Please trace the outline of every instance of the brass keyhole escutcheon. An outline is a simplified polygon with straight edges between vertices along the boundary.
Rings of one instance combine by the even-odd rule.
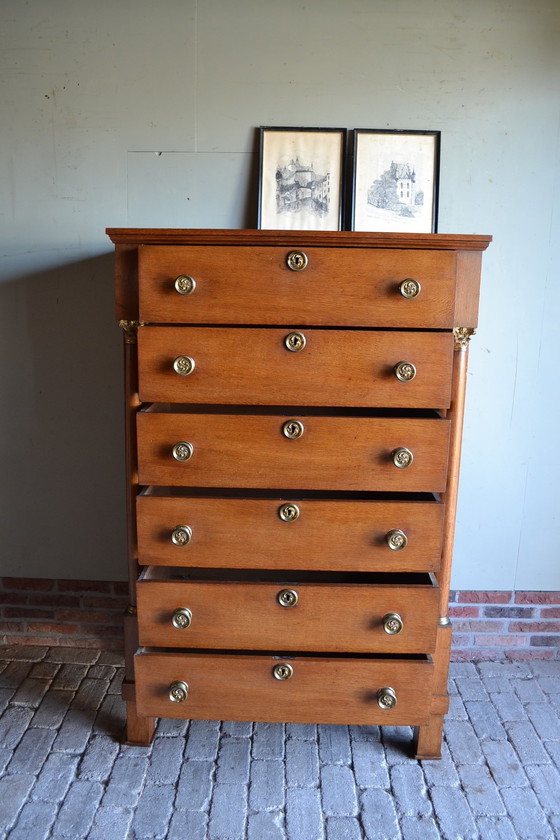
[[[181,295],[186,296],[192,294],[196,287],[196,281],[192,276],[183,274],[177,277],[174,283],[175,290]]]
[[[176,373],[182,376],[188,376],[194,371],[195,367],[195,361],[192,357],[185,355],[181,355],[176,358],[173,363],[173,368]]]
[[[294,672],[293,666],[288,663],[278,663],[273,669],[273,674],[276,679],[281,681],[285,681],[289,679],[293,676]]]
[[[388,686],[379,689],[377,693],[377,701],[380,708],[384,710],[389,710],[394,708],[397,703],[397,696],[395,691],[392,687]]]
[[[409,467],[413,461],[413,454],[410,450],[405,447],[400,447],[392,452],[392,460],[395,466],[400,469],[404,469]]]
[[[412,278],[407,278],[401,282],[399,286],[399,290],[402,296],[407,299],[412,299],[418,296],[421,290],[421,286],[419,282]]]
[[[304,431],[304,427],[302,422],[298,420],[290,420],[283,424],[283,434],[289,439],[298,439],[303,435]]]
[[[300,332],[290,332],[285,338],[284,343],[287,349],[294,353],[299,352],[305,348],[306,344],[306,338],[304,334]]]
[[[192,613],[190,609],[185,607],[178,607],[173,613],[171,620],[171,622],[174,628],[180,630],[186,630],[191,626],[192,620]]]
[[[392,368],[397,379],[402,382],[408,382],[413,380],[416,376],[416,368],[413,363],[406,361],[400,361]]]
[[[172,451],[173,458],[179,462],[183,463],[189,460],[192,456],[194,451],[194,447],[191,443],[184,441],[180,441],[173,446]]]
[[[394,551],[399,551],[405,548],[408,543],[408,538],[404,531],[397,529],[392,529],[386,534],[385,539],[389,548]]]
[[[171,540],[173,544],[180,547],[188,545],[192,538],[192,529],[186,525],[177,525],[173,530],[171,534]]]
[[[168,696],[171,702],[180,703],[185,702],[188,697],[189,688],[186,682],[178,680],[171,683]]]
[[[295,590],[289,589],[285,589],[278,592],[277,599],[280,605],[284,607],[293,607],[297,605],[298,601],[298,594]]]
[[[288,254],[286,261],[289,268],[293,271],[302,271],[307,267],[308,263],[308,257],[304,252],[300,251],[293,251]]]
[[[385,615],[382,620],[383,628],[386,633],[390,635],[396,635],[402,632],[404,625],[401,617],[398,613],[392,612]]]
[[[279,515],[282,520],[286,522],[291,522],[295,521],[299,518],[300,514],[300,509],[296,504],[292,503],[287,503],[280,506],[278,510]]]

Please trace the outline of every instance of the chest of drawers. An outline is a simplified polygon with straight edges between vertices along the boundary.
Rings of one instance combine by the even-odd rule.
[[[414,752],[420,759],[440,756],[451,632],[447,611],[469,337],[476,326],[481,256],[491,237],[471,236],[251,231],[108,229],[116,248],[117,313],[125,338],[130,603],[125,620],[127,736],[130,743],[149,744],[157,717],[397,725],[415,726]]]

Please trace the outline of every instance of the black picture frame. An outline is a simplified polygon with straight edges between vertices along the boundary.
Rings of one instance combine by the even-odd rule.
[[[261,126],[259,130],[259,180],[257,225],[258,229],[289,230],[342,230],[345,189],[347,130],[343,128]]]
[[[429,130],[353,129],[352,147],[351,208],[349,224],[351,230],[362,231],[425,233],[437,233],[438,214],[441,132]]]

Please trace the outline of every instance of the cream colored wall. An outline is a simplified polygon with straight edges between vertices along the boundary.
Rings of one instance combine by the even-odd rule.
[[[559,457],[557,444],[556,325],[559,301],[559,189],[560,5],[544,0],[164,0],[157,4],[143,0],[3,0],[0,9],[1,194],[0,323],[0,513],[1,575],[120,579],[125,578],[120,341],[112,310],[112,261],[105,226],[254,226],[254,126],[283,125],[440,129],[442,133],[440,232],[494,234],[495,241],[485,255],[480,327],[472,347],[453,586],[459,588],[560,589],[558,498]]]

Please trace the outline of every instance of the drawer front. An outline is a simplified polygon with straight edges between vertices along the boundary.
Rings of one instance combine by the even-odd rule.
[[[450,399],[453,342],[452,333],[266,329],[187,327],[142,327],[138,337],[140,400],[148,402],[337,406],[361,406],[403,408],[448,408]]]
[[[429,652],[434,649],[438,615],[438,588],[434,585],[397,585],[304,583],[291,585],[287,583],[140,580],[137,585],[139,637],[141,645],[174,648],[184,647],[193,648],[369,652],[410,653]],[[402,629],[394,635],[383,629],[388,616],[394,613],[402,619]],[[188,610],[190,614],[189,626],[174,627],[178,610]],[[288,592],[296,605],[282,605],[284,594]]]
[[[433,664],[427,660],[377,660],[373,658],[341,658],[297,657],[286,660],[270,656],[152,653],[140,652],[135,657],[136,697],[139,714],[170,718],[225,719],[244,721],[380,725],[418,725],[427,721],[431,702],[433,678]],[[377,692],[386,687],[392,687],[397,701],[393,708],[380,708]],[[183,702],[172,702],[169,696],[171,684],[181,681],[189,688],[180,697],[187,695]],[[294,671],[288,680],[280,680],[274,677],[274,667],[288,663]]]
[[[302,325],[452,328],[455,297],[456,255],[450,251],[347,248],[342,249],[316,248],[304,249],[309,261],[303,271],[293,271],[286,265],[290,248],[227,246],[207,248],[203,246],[141,246],[139,250],[139,292],[140,320],[150,323],[218,323],[273,324],[295,322]],[[400,284],[407,279],[415,279],[420,285],[419,295],[406,299],[400,292]],[[175,287],[176,278],[182,275],[191,276],[196,284],[191,294],[180,294]]]
[[[397,572],[438,571],[441,555],[443,504],[435,502],[385,502],[296,499],[206,498],[145,495],[137,498],[137,534],[139,562],[144,565],[237,568],[338,570]]]
[[[443,419],[334,417],[304,415],[299,417],[263,414],[239,415],[180,413],[139,412],[137,419],[139,484],[172,486],[280,488],[420,492],[439,492],[445,490],[449,435],[449,422]],[[404,448],[412,454],[412,463],[404,469],[394,465],[395,453]],[[173,452],[181,458],[189,454],[185,443],[191,447],[192,456],[183,463],[175,459]],[[301,436],[294,440],[285,435],[301,431]]]

